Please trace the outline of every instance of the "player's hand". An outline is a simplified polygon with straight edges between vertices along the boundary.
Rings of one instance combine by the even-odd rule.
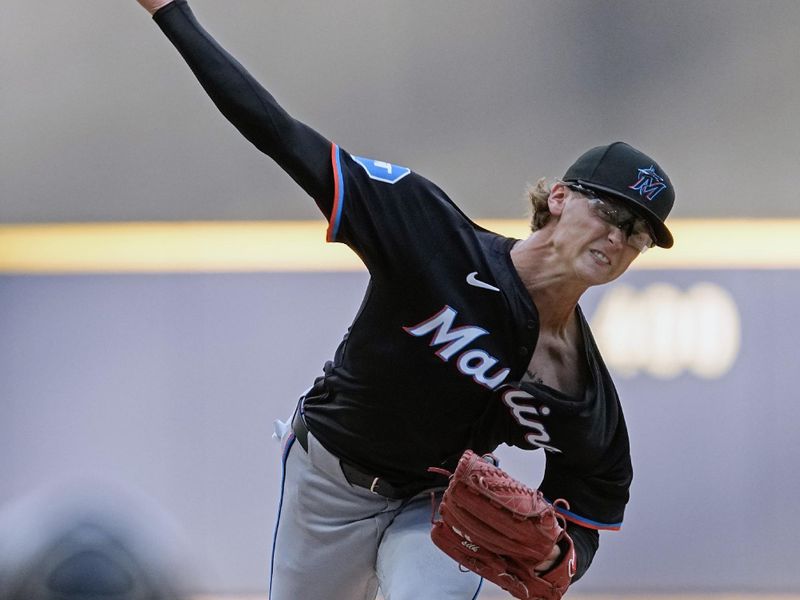
[[[547,571],[551,568],[557,563],[559,558],[561,554],[561,550],[558,545],[554,545],[552,550],[546,559],[540,563],[534,566],[534,571],[541,574]]]
[[[172,2],[174,0],[137,0],[142,7],[143,7],[152,15],[159,9],[164,6]]]

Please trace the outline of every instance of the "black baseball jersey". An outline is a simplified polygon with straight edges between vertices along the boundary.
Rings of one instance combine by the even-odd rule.
[[[427,478],[427,467],[438,464],[451,469],[465,448],[487,453],[503,442],[526,448],[543,448],[549,453],[542,491],[551,498],[566,497],[570,503],[569,516],[584,525],[613,529],[620,525],[630,477],[628,442],[618,398],[582,313],[578,308],[590,381],[583,398],[571,398],[542,384],[526,383],[516,386],[529,363],[538,335],[537,309],[511,262],[510,251],[515,241],[483,229],[470,221],[436,185],[405,167],[353,156],[333,144],[331,156],[335,196],[329,219],[329,240],[347,243],[363,260],[372,275],[363,304],[334,358],[305,400],[305,419],[319,440],[337,455],[399,484]]]
[[[178,0],[158,12],[155,19],[186,60],[216,105],[244,136],[270,156],[308,192],[328,220],[328,240],[347,244],[362,258],[371,278],[361,307],[330,362],[305,399],[305,416],[309,429],[333,454],[397,485],[443,483],[427,472],[429,466],[452,468],[466,447],[483,454],[505,443],[528,449],[544,449],[548,456],[541,489],[550,499],[566,498],[571,506],[564,516],[585,527],[615,529],[620,525],[632,475],[627,433],[617,394],[580,308],[576,308],[584,343],[588,385],[582,397],[572,398],[542,384],[520,383],[537,342],[539,321],[536,307],[511,262],[510,251],[516,241],[481,228],[465,216],[439,187],[408,168],[350,154],[309,127],[289,116],[265,90],[197,24],[184,0]]]

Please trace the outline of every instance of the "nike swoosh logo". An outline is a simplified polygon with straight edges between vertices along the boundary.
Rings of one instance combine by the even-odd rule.
[[[477,270],[467,275],[466,280],[468,284],[472,286],[497,292],[501,291],[500,289],[492,285],[478,279],[477,278]]]

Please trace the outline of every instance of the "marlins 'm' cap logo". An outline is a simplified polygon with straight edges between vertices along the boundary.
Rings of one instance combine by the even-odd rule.
[[[638,168],[638,180],[628,188],[639,192],[640,196],[652,201],[664,190],[668,187],[664,180],[656,171],[653,164],[647,168]]]

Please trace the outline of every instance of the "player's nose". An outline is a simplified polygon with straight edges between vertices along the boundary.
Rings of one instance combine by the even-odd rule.
[[[619,227],[609,224],[608,229],[608,240],[615,246],[621,246],[625,244],[626,240],[626,235]]]

